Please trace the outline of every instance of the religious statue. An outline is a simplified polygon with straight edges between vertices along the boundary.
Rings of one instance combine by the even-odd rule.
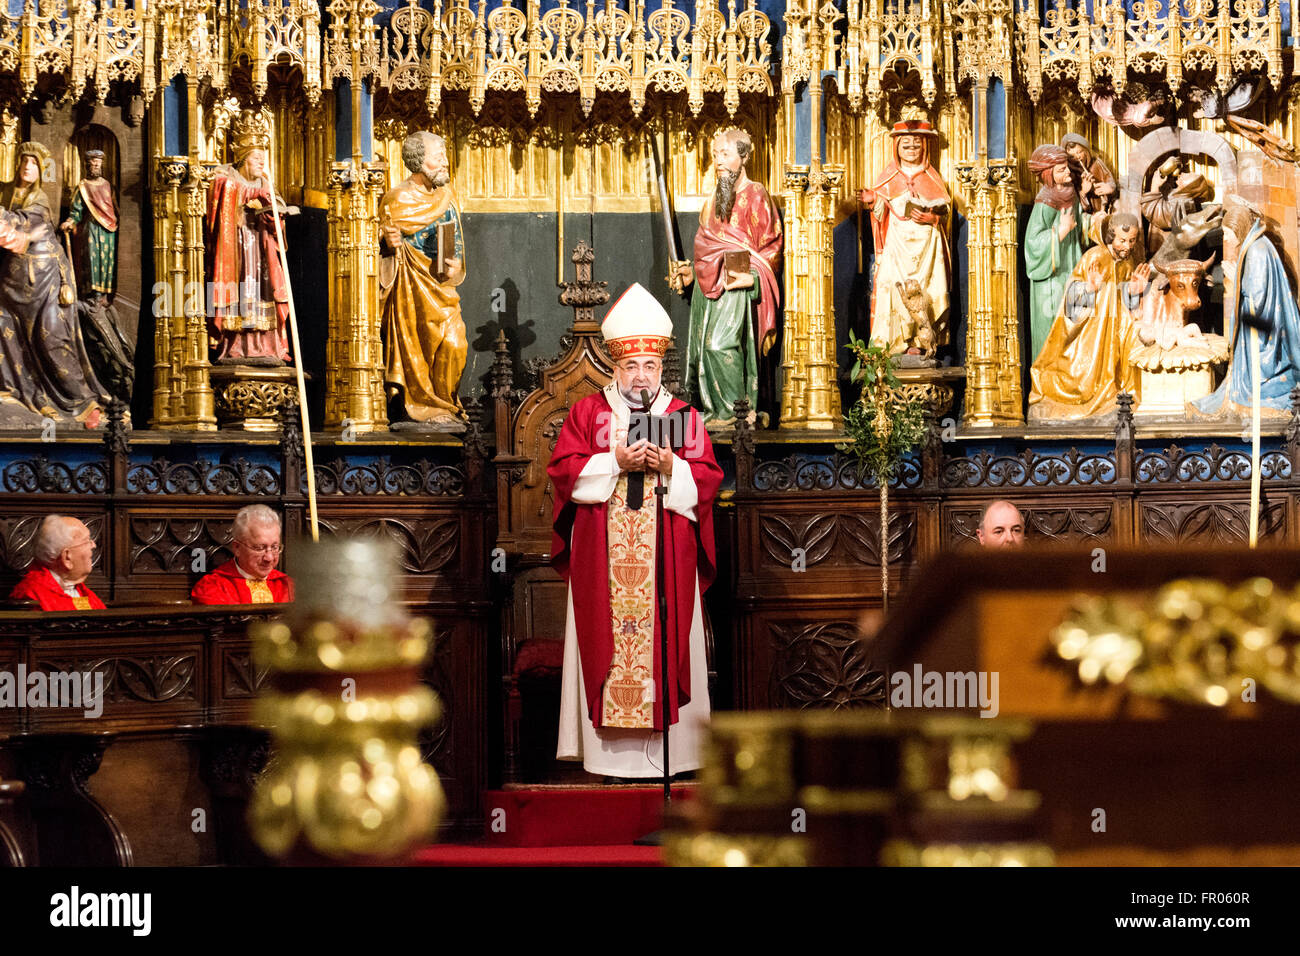
[[[390,396],[407,418],[389,414],[394,427],[422,427],[456,430],[466,418],[459,396],[460,381],[466,362],[468,345],[457,287],[465,280],[464,243],[457,198],[451,182],[444,138],[425,130],[406,137],[402,150],[403,162],[411,175],[384,194],[379,205],[380,228],[387,247],[381,269],[381,309],[385,362],[385,380]]]
[[[52,157],[44,144],[28,142],[19,145],[16,156],[16,178],[0,191],[0,353],[0,424],[12,426],[39,426],[45,418],[97,427],[101,416],[101,405],[109,400],[92,367],[76,315],[72,267],[55,230],[56,214],[43,188],[42,170]]]
[[[1029,160],[1030,169],[1042,182],[1030,215],[1024,238],[1026,272],[1031,284],[1030,311],[1030,355],[1035,358],[1040,354],[1061,304],[1067,279],[1080,259],[1086,233],[1073,171],[1066,151],[1058,145],[1046,144],[1035,149]]]
[[[1116,199],[1117,187],[1114,176],[1103,160],[1095,155],[1088,140],[1075,132],[1064,136],[1061,143],[1067,154],[1081,169],[1080,199],[1083,210],[1091,215],[1108,212]]]
[[[1139,307],[1152,270],[1145,262],[1135,267],[1132,254],[1140,241],[1140,225],[1135,215],[1117,212],[1106,219],[1104,243],[1085,252],[1069,275],[1060,309],[1052,324],[1045,343],[1031,369],[1030,420],[1077,420],[1113,414],[1118,392],[1129,391],[1140,401],[1139,379],[1128,357],[1139,342],[1135,312]]]
[[[951,264],[948,246],[951,199],[934,163],[931,148],[938,135],[927,121],[905,120],[892,126],[893,160],[876,176],[873,186],[860,190],[859,199],[870,211],[876,256],[871,300],[871,339],[893,353],[909,353],[928,357],[937,347],[947,344]]]
[[[783,244],[781,218],[764,187],[748,178],[747,165],[754,148],[749,134],[734,128],[717,133],[711,144],[717,179],[714,193],[703,206],[695,239],[693,263],[680,263],[669,281],[675,292],[694,281],[684,380],[708,427],[722,427],[734,423],[733,405],[739,398],[747,398],[753,410],[758,402],[758,358],[769,351],[776,338],[776,310],[779,300],[777,275]]]
[[[234,165],[221,165],[214,172],[208,194],[206,232],[209,290],[209,311],[218,364],[278,367],[290,361],[286,330],[289,310],[288,286],[280,258],[280,241],[272,211],[272,185],[268,171],[269,130],[262,115],[247,109],[233,122],[229,138]],[[297,207],[287,207],[277,193],[275,203],[282,216],[298,212]]]
[[[112,185],[103,175],[105,153],[101,150],[93,149],[85,152],[86,174],[77,187],[68,217],[59,228],[73,236],[79,296],[84,299],[107,298],[111,303],[116,287],[118,208]]]
[[[1157,169],[1158,177],[1152,184],[1152,189],[1143,193],[1141,200],[1141,212],[1148,222],[1146,251],[1149,257],[1159,252],[1170,230],[1190,214],[1198,211],[1214,197],[1214,187],[1202,174],[1185,170],[1181,157],[1173,156]]]
[[[1290,415],[1290,390],[1300,382],[1300,311],[1281,259],[1257,212],[1240,201],[1229,204],[1223,216],[1225,303],[1225,336],[1231,348],[1228,370],[1217,390],[1187,407],[1195,417],[1227,419],[1248,418],[1252,415],[1254,377],[1258,375],[1261,417],[1277,419]]]
[[[68,216],[59,228],[71,238],[71,257],[78,293],[77,310],[90,357],[100,380],[114,397],[129,404],[133,390],[135,341],[126,334],[112,305],[116,288],[118,208],[112,185],[104,176],[104,151],[93,148],[84,154],[87,175],[77,184]]]
[[[1133,410],[1135,415],[1144,417],[1154,415],[1184,419],[1186,403],[1209,396],[1215,384],[1214,371],[1228,359],[1228,342],[1220,335],[1204,332],[1188,318],[1201,306],[1199,293],[1213,260],[1183,259],[1164,264],[1157,260],[1149,263],[1165,282],[1158,287],[1154,284],[1144,297],[1136,322],[1137,344],[1127,358],[1140,377],[1141,402]]]

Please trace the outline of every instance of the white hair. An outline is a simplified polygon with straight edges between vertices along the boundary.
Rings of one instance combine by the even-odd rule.
[[[41,524],[35,542],[35,561],[45,567],[53,566],[63,551],[72,546],[74,541],[80,535],[79,519],[61,515],[53,514],[45,516]]]
[[[236,539],[242,539],[247,531],[254,525],[281,527],[281,521],[278,515],[268,506],[259,504],[245,506],[236,514],[232,528],[232,537]]]

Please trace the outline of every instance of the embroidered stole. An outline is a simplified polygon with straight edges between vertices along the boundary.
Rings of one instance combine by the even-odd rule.
[[[269,584],[265,581],[258,581],[250,579],[245,579],[245,583],[249,588],[251,595],[250,603],[256,604],[267,603],[275,603],[273,597]]]
[[[654,675],[654,633],[656,612],[655,565],[656,512],[653,495],[647,494],[641,509],[633,510],[627,507],[627,474],[620,477],[607,508],[607,536],[609,548],[609,581],[613,651],[610,670],[603,685],[601,697],[602,727],[653,729]]]

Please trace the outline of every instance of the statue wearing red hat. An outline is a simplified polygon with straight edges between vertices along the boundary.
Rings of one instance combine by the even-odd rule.
[[[663,773],[662,700],[668,694],[672,774],[695,770],[701,765],[698,729],[709,712],[701,595],[714,578],[716,563],[711,511],[722,477],[700,414],[661,388],[662,357],[672,337],[671,319],[650,293],[635,283],[610,310],[601,328],[617,367],[613,383],[574,404],[563,425],[547,470],[554,492],[554,564],[569,582],[558,758],[583,760],[587,772],[621,778],[654,777]],[[663,587],[667,600],[666,620],[658,615],[656,544],[663,541]],[[665,481],[663,533],[657,533],[657,511],[652,487],[655,480]],[[666,682],[660,672],[660,641],[667,639],[669,664]]]
[[[860,190],[859,199],[870,210],[876,259],[871,295],[871,339],[895,352],[927,353],[947,343],[951,265],[949,247],[951,198],[932,160],[932,146],[938,136],[929,123],[919,120],[907,120],[896,123],[891,131],[894,158],[876,177],[873,186]]]

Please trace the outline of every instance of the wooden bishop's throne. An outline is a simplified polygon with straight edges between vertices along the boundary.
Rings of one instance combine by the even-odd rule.
[[[560,356],[538,372],[535,388],[520,396],[516,396],[511,355],[504,331],[498,337],[492,375],[496,448],[498,528],[495,557],[506,559],[508,583],[502,610],[502,686],[504,705],[504,771],[506,783],[521,779],[521,729],[524,719],[524,690],[532,690],[538,698],[557,702],[562,661],[567,599],[566,584],[550,566],[553,511],[553,495],[546,468],[571,404],[603,388],[613,377],[613,362],[604,348],[595,308],[610,301],[606,283],[592,281],[594,250],[582,240],[574,250],[575,281],[565,283],[559,299],[576,313],[569,333],[561,341]],[[548,739],[554,756],[553,729],[532,751],[540,755]],[[549,714],[551,708],[542,704],[537,711]],[[530,765],[528,777],[539,771]]]

